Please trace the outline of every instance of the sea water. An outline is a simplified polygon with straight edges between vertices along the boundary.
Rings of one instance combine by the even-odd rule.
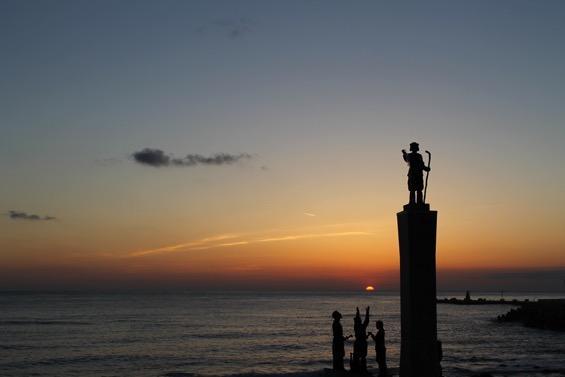
[[[88,293],[0,293],[0,376],[83,376],[222,376],[240,374],[271,375],[296,375],[313,374],[331,366],[331,313],[336,310],[342,311],[344,334],[352,333],[355,308],[371,306],[371,322],[368,330],[375,332],[374,322],[377,318],[384,322],[389,367],[398,367],[400,346],[400,300],[397,294],[361,293],[204,293],[178,292],[102,294]],[[513,306],[507,305],[466,306],[438,304],[438,336],[443,342],[444,358],[442,364],[445,376],[469,376],[485,372],[498,376],[565,376],[565,333],[529,328],[513,323],[495,323],[496,316],[507,312]],[[534,294],[510,296],[506,299],[555,297],[555,295]],[[374,351],[370,340],[368,362],[370,367],[375,368]],[[352,351],[352,343],[346,343],[346,354]],[[495,298],[485,293],[474,297]]]

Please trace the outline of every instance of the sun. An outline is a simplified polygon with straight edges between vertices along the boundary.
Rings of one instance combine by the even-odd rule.
[[[369,286],[366,286],[365,291],[369,292],[374,291],[375,288],[371,285],[367,285]]]

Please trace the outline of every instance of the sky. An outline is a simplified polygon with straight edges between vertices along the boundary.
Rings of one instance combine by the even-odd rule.
[[[397,290],[399,265],[396,214],[407,201],[406,170],[400,151],[414,141],[433,154],[427,199],[438,212],[437,259],[439,289],[528,290],[565,291],[565,147],[565,3],[559,1],[340,2],[336,1],[5,1],[0,2],[0,269],[0,289],[165,288],[216,289],[359,289],[372,284],[378,290]]]

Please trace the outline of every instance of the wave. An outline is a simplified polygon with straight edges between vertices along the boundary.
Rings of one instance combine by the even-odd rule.
[[[244,338],[251,339],[272,338],[274,334],[264,329],[257,332],[253,332],[245,331],[242,332],[238,331],[230,331],[211,333],[195,333],[189,334],[190,337],[206,339],[235,339]],[[296,336],[296,333],[292,331],[280,331],[275,334],[279,337],[292,336]]]
[[[309,370],[293,372],[271,373],[249,372],[230,374],[223,374],[217,375],[209,374],[198,374],[182,372],[170,372],[160,375],[162,377],[323,377],[329,377],[340,376],[342,373],[337,373],[327,367],[323,369]],[[378,374],[378,369],[368,369],[370,375],[377,376]],[[389,368],[389,370],[393,375],[397,375],[398,371],[398,368]]]
[[[298,344],[294,343],[296,344],[272,344],[252,345],[251,349],[259,348],[262,350],[270,351],[273,350],[282,351],[299,350],[306,349],[308,348],[304,345]]]
[[[144,354],[114,354],[112,355],[85,355],[70,357],[58,357],[39,360],[29,364],[34,364],[40,366],[62,365],[87,363],[110,362],[108,361],[117,362],[130,362],[138,360],[144,360],[154,358],[153,356]]]
[[[478,376],[497,376],[501,375],[508,376],[539,377],[565,376],[565,368],[548,368],[534,367],[532,368],[498,369],[484,368],[486,369],[475,369],[455,368],[448,370],[443,369],[446,375],[475,377]],[[159,375],[162,377],[335,377],[340,375],[327,368],[322,369],[292,372],[270,373],[250,372],[214,375],[215,374],[198,374],[186,372],[170,372]],[[394,376],[398,376],[399,368],[389,368],[389,373]],[[369,369],[370,375],[378,376],[378,369]]]
[[[557,376],[565,376],[565,368],[556,368],[533,366],[526,367],[524,366],[512,366],[506,367],[501,364],[501,368],[465,368],[457,367],[444,369],[445,375],[464,376],[474,377],[479,376],[513,376],[535,377],[540,376],[548,377]]]
[[[163,377],[313,377],[322,376],[327,374],[326,370],[306,371],[299,372],[281,373],[264,373],[252,372],[231,374],[211,375],[180,372],[171,372],[160,375]]]
[[[7,344],[9,345],[0,345],[0,350],[27,350],[37,348],[37,347],[26,345],[11,345]]]
[[[91,325],[91,322],[77,321],[52,320],[51,320],[4,320],[0,322],[0,326],[3,325]]]

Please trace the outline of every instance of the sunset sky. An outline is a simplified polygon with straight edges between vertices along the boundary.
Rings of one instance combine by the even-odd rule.
[[[439,213],[437,254],[439,289],[492,289],[565,290],[565,2],[559,1],[334,2],[330,1],[10,1],[0,1],[0,265],[0,289],[160,288],[299,289],[397,289],[399,263],[395,215],[407,201],[406,172],[400,151],[414,140],[433,155],[427,198]]]

